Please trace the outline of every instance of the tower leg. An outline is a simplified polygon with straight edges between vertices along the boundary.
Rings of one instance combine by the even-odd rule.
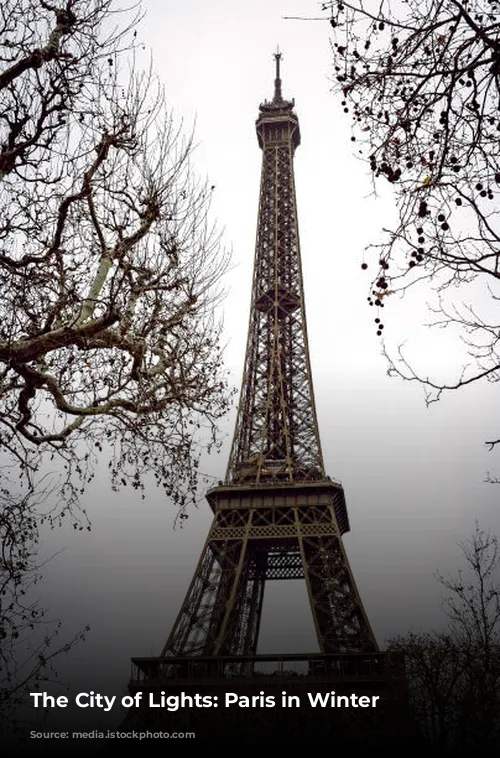
[[[235,598],[246,551],[246,540],[228,540],[214,542],[208,539],[201,558],[178,617],[164,648],[161,656],[219,655],[225,629]]]
[[[246,565],[240,579],[240,589],[238,603],[234,605],[232,622],[228,628],[227,641],[226,645],[229,653],[233,655],[251,656],[256,654],[263,602],[266,575],[267,557],[267,550],[258,549],[255,542],[249,542],[247,550]]]
[[[317,633],[320,650],[325,653],[344,652],[374,652],[378,649],[351,573],[340,537],[331,536],[299,537],[300,548],[311,608]]]

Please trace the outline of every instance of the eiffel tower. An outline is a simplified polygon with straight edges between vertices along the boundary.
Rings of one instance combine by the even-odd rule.
[[[308,346],[293,164],[294,153],[300,142],[300,128],[293,101],[283,99],[280,74],[281,53],[275,53],[276,74],[273,100],[261,103],[255,129],[262,154],[262,170],[249,329],[239,407],[225,480],[206,494],[214,518],[186,597],[160,656],[133,659],[134,673],[128,691],[156,692],[191,685],[252,685],[259,670],[290,671],[296,663],[306,667],[301,682],[340,686],[380,687],[386,676],[386,654],[379,651],[350,568],[341,537],[350,530],[343,486],[325,474],[317,420]],[[320,653],[258,654],[257,649],[266,580],[305,580]],[[262,676],[256,678],[257,687],[264,687]]]
[[[294,152],[300,143],[300,129],[293,102],[282,99],[280,68],[281,53],[275,53],[276,73],[273,100],[262,104],[255,128],[263,156],[251,309],[242,387],[232,447],[224,483],[210,491],[207,497],[215,516],[202,555],[184,602],[161,655],[166,656],[228,655],[245,656],[256,653],[266,580],[304,579],[321,653],[377,651],[377,646],[355,584],[341,538],[350,529],[343,487],[325,475],[314,398],[308,346],[293,165]]]

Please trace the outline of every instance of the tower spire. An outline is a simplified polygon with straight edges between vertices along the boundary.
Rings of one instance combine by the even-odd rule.
[[[276,71],[275,84],[274,97],[273,102],[277,104],[282,102],[281,78],[280,77],[280,63],[282,56],[282,54],[279,49],[279,46],[277,46],[277,50],[274,54],[276,65]]]
[[[284,111],[291,111],[295,105],[295,101],[293,99],[289,101],[284,99],[282,95],[282,85],[280,73],[280,65],[282,57],[282,53],[278,45],[276,51],[273,55],[275,62],[274,96],[272,100],[263,102],[260,106],[260,111],[278,114]]]

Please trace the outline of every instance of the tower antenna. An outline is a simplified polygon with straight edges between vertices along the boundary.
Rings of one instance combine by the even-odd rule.
[[[280,75],[280,62],[282,57],[282,53],[280,52],[279,45],[277,45],[277,49],[274,55],[276,66],[275,88],[274,93],[274,102],[278,103],[283,101],[282,100],[281,80]]]

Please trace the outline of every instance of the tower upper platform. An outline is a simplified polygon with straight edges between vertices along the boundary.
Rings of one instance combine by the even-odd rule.
[[[294,98],[290,101],[283,99],[280,74],[280,63],[282,55],[279,51],[274,54],[276,65],[276,76],[274,84],[274,96],[272,100],[261,103],[259,108],[260,113],[256,123],[256,127],[259,145],[263,149],[268,144],[272,144],[289,139],[294,150],[300,143],[300,131],[298,118],[293,110],[295,103]]]

